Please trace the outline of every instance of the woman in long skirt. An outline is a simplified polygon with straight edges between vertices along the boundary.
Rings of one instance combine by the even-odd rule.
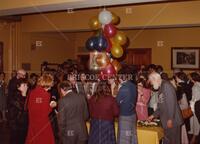
[[[112,96],[110,88],[107,82],[108,81],[100,81],[97,87],[96,93],[89,101],[89,109],[91,117],[89,139],[88,144],[116,144],[115,132],[114,129],[114,117],[118,115],[119,111],[118,105],[117,104],[115,100]]]

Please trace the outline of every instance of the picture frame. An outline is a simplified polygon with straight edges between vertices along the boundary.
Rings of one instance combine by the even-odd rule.
[[[89,69],[93,71],[99,71],[104,68],[106,67],[104,66],[99,66],[97,62],[97,59],[101,59],[101,58],[105,57],[106,54],[102,52],[90,52],[89,65]]]
[[[89,69],[92,70],[96,71],[95,70],[97,71],[101,69],[100,68],[96,62],[96,58],[102,54],[103,53],[95,52],[90,52],[89,65]]]
[[[171,68],[174,69],[199,69],[200,63],[200,47],[172,47],[171,50]]]

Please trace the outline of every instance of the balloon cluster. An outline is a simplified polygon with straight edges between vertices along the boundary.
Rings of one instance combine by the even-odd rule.
[[[121,64],[120,63],[117,59],[123,56],[124,51],[122,47],[126,44],[127,40],[126,36],[122,31],[118,31],[116,27],[120,22],[120,18],[115,14],[108,11],[104,9],[104,10],[99,13],[98,17],[96,16],[92,18],[89,22],[89,25],[92,30],[96,30],[98,31],[97,35],[95,35],[89,38],[86,42],[86,48],[90,51],[95,51],[103,53],[99,56],[96,57],[96,62],[98,66],[102,68],[101,71],[101,75],[105,76],[106,75],[113,75],[117,73],[121,68]]]

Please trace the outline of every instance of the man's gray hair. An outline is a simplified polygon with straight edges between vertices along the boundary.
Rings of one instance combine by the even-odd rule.
[[[162,80],[162,79],[160,74],[156,72],[152,72],[149,76],[149,80]]]

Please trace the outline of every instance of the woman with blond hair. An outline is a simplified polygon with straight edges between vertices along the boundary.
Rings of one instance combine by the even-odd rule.
[[[52,110],[52,108],[56,106],[56,102],[55,101],[51,101],[50,103],[50,93],[46,92],[49,90],[50,90],[53,85],[53,78],[52,76],[48,74],[43,74],[38,80],[36,88],[31,91],[30,94],[28,102],[29,122],[28,135],[26,140],[26,144],[43,144],[45,143],[50,144],[54,144],[55,142],[53,133],[50,121],[48,116],[49,114]]]

